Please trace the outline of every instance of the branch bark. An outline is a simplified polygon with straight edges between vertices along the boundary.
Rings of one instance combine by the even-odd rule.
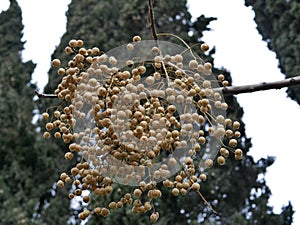
[[[158,39],[156,31],[155,23],[155,19],[153,9],[153,0],[148,0],[149,17],[150,27],[152,34],[153,38],[155,41],[156,43]]]
[[[264,82],[256,84],[247,85],[235,86],[231,86],[218,88],[214,89],[217,91],[221,91],[224,95],[236,95],[244,93],[250,93],[260,91],[275,89],[280,89],[286,87],[298,85],[300,85],[300,76],[295,76],[297,77],[288,78],[283,80],[271,82]]]
[[[300,76],[295,76],[297,77],[288,78],[283,80],[271,82],[264,82],[256,84],[246,85],[236,86],[232,86],[216,88],[215,87],[214,91],[220,92],[224,95],[228,96],[229,95],[236,95],[244,93],[250,93],[260,91],[275,89],[281,89],[281,88],[293,86],[300,85]],[[43,94],[36,91],[35,90],[36,95],[40,98],[58,98],[58,96],[54,94]]]
[[[35,95],[36,94],[38,98],[57,98],[59,97],[55,94],[46,94],[40,93],[37,91],[35,91]]]

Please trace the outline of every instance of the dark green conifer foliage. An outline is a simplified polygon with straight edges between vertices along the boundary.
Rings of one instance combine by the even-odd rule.
[[[208,181],[201,186],[201,192],[219,214],[214,216],[198,195],[191,193],[184,197],[173,197],[168,191],[163,191],[162,199],[158,201],[157,209],[160,213],[160,218],[157,224],[231,224],[235,225],[246,224],[274,224],[274,221],[283,221],[276,224],[291,224],[293,211],[291,205],[284,208],[281,214],[274,214],[272,208],[266,205],[271,192],[267,186],[264,179],[258,179],[258,175],[265,173],[267,168],[275,161],[272,157],[255,162],[248,152],[251,145],[250,139],[246,136],[242,119],[243,111],[235,97],[229,96],[227,100],[229,106],[228,114],[232,119],[240,121],[242,126],[242,140],[239,144],[244,150],[246,156],[242,161],[227,160],[225,167],[217,166],[208,173]],[[99,1],[91,0],[73,0],[69,7],[67,27],[67,31],[63,36],[60,43],[51,58],[61,58],[63,66],[67,64],[68,59],[64,52],[65,47],[70,39],[82,39],[87,47],[99,46],[103,51],[107,51],[114,47],[130,42],[133,35],[140,34],[144,40],[152,38],[147,22],[147,1],[137,1],[103,0]],[[155,1],[154,8],[158,33],[163,32],[168,32],[178,35],[191,44],[197,43],[202,36],[202,32],[208,29],[207,24],[216,18],[207,18],[200,16],[195,23],[190,22],[191,17],[186,7],[186,1],[175,0],[173,1]],[[124,207],[113,212],[110,217],[104,218],[92,216],[88,221],[88,225],[105,224],[149,224],[148,215],[132,214],[130,207]],[[45,93],[53,93],[59,81],[59,77],[54,69],[50,69],[49,73],[50,77],[49,82],[45,89]],[[215,74],[222,72],[230,82],[230,74],[223,70],[214,69]],[[97,206],[97,202],[109,201],[109,197],[104,200],[98,199],[89,206]],[[214,51],[212,50],[209,55],[202,56],[213,62],[212,55]],[[131,187],[126,188],[130,191]],[[176,42],[175,38],[171,40]]]
[[[1,160],[0,171],[0,217],[4,224],[13,224],[22,219],[27,220],[32,213],[37,199],[33,199],[39,196],[31,196],[34,192],[34,179],[26,179],[32,176],[32,172],[38,169],[37,160],[38,156],[33,147],[35,135],[35,128],[31,123],[34,107],[32,100],[34,95],[33,91],[35,86],[30,84],[31,76],[35,66],[31,61],[22,63],[20,53],[23,49],[23,44],[20,40],[22,36],[21,32],[23,28],[21,21],[21,11],[16,1],[12,1],[11,7],[0,15],[0,54],[1,58],[0,71],[0,115],[1,113],[0,122],[1,126],[0,133],[0,156]]]
[[[276,53],[276,55],[279,61],[279,67],[281,71],[287,78],[300,75],[299,70],[300,72],[300,4],[299,0],[259,0],[255,1],[251,0],[245,0],[245,6],[251,6],[255,13],[255,21],[257,24],[257,29],[264,39],[268,44],[268,48]],[[298,85],[293,87],[289,87],[287,91],[289,97],[294,100],[300,105],[300,89]]]
[[[50,190],[59,173],[59,158],[55,159],[54,155],[59,155],[59,149],[46,143],[41,134],[37,132],[38,127],[32,124],[32,120],[37,106],[34,100],[36,86],[31,83],[31,76],[36,65],[31,61],[25,62],[22,61],[21,53],[24,47],[24,42],[21,41],[23,28],[21,10],[16,0],[11,0],[11,4],[7,11],[3,11],[0,15],[0,125],[0,157],[1,161],[0,166],[0,224],[6,225],[25,224],[50,224],[54,221],[58,221],[61,217],[56,217],[54,213],[48,216],[52,220],[45,221],[46,216],[45,214],[46,204],[49,211],[52,207],[49,204],[52,195]],[[68,207],[63,214],[68,218]],[[65,221],[56,224],[65,224]],[[66,208],[69,206],[68,200],[67,202]]]

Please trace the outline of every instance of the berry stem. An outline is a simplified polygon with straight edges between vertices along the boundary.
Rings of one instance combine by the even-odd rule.
[[[211,205],[205,198],[201,193],[199,190],[196,190],[197,193],[201,198],[204,202],[210,209],[213,213],[218,215],[218,214],[213,208]]]
[[[190,51],[191,55],[195,58],[193,59],[197,59],[203,62],[204,64],[204,62],[200,57],[196,56],[193,52],[192,47],[191,47],[180,37],[174,34],[170,33],[160,33],[156,35],[159,36],[169,36],[174,37],[181,41],[187,48],[186,51]]]

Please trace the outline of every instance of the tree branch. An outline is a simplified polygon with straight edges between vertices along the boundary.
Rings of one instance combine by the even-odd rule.
[[[236,95],[244,93],[250,93],[260,91],[275,89],[281,89],[281,88],[293,86],[300,85],[300,76],[295,76],[297,77],[288,78],[283,80],[271,82],[264,82],[256,84],[247,85],[235,86],[222,87],[213,89],[213,90],[218,92],[222,92],[222,94],[227,96],[230,95]],[[37,91],[35,91],[36,95],[40,98],[58,98],[58,96],[54,94],[44,94],[40,93]]]
[[[158,39],[156,31],[155,23],[155,19],[153,9],[153,0],[148,0],[148,4],[149,14],[150,27],[152,34],[153,38],[155,41],[155,43]]]
[[[40,93],[37,91],[35,91],[35,94],[40,98],[57,98],[59,97],[55,94],[44,94]]]
[[[288,78],[283,80],[271,82],[264,82],[257,84],[246,85],[236,86],[223,87],[214,89],[216,91],[220,91],[225,95],[236,95],[244,93],[250,93],[260,91],[275,89],[280,89],[286,87],[298,85],[300,85],[300,76],[295,76],[297,77]]]

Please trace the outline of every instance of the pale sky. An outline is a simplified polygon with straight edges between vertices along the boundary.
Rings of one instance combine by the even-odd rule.
[[[268,170],[266,177],[267,183],[273,194],[269,203],[274,206],[275,212],[279,212],[282,206],[291,201],[295,211],[293,224],[300,224],[300,191],[300,185],[296,178],[300,169],[300,165],[297,161],[300,156],[299,138],[300,116],[299,104],[286,97],[285,89],[238,95],[238,100],[245,113],[243,119],[246,125],[246,135],[252,138],[253,146],[250,151],[255,160],[269,156],[276,156],[276,161]],[[189,0],[190,10],[194,16],[202,14],[219,18],[210,24],[214,32],[206,32],[203,40],[211,46],[216,46],[215,62],[218,67],[223,66],[231,72],[234,85],[248,84],[279,80],[284,78],[277,67],[278,62],[274,53],[269,51],[256,29],[256,25],[253,20],[254,14],[252,10],[244,6],[244,0]],[[23,57],[24,61],[33,60],[37,65],[33,78],[42,90],[47,81],[47,73],[50,67],[50,56],[59,42],[66,28],[65,12],[71,0],[29,0],[18,0],[23,12],[24,36],[23,40],[27,40]],[[9,0],[0,0],[0,10],[8,8]]]

